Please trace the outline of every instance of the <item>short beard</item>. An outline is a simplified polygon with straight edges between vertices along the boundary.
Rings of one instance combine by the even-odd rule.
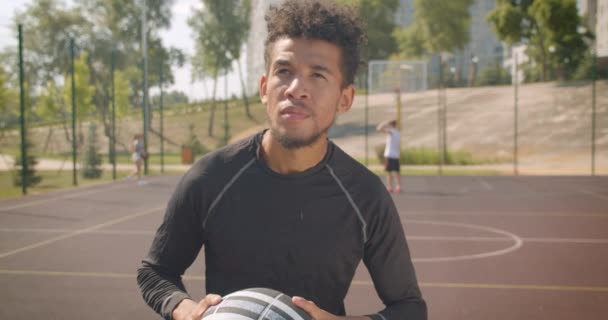
[[[319,140],[319,138],[328,130],[320,131],[313,135],[307,138],[302,139],[294,138],[289,137],[287,134],[282,134],[277,130],[271,127],[270,132],[274,139],[279,142],[280,145],[286,149],[292,150],[297,149],[308,147],[312,145]]]

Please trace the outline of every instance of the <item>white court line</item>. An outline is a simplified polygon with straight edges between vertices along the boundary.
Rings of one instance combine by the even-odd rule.
[[[604,200],[608,200],[608,196],[603,195],[592,191],[590,191],[586,189],[578,189],[577,191],[581,192],[582,193],[591,195]]]
[[[419,286],[423,288],[445,288],[468,289],[507,289],[530,290],[555,291],[590,292],[608,292],[608,287],[580,286],[541,285],[517,284],[483,283],[468,283],[446,282],[419,282]],[[0,269],[0,275],[37,276],[54,276],[73,277],[98,278],[135,279],[137,275],[133,273],[113,273],[91,272],[73,272],[51,271],[15,270]],[[351,285],[358,286],[373,286],[373,282],[366,280],[353,280]],[[206,276],[194,276],[186,275],[182,277],[184,280],[201,281],[206,281]]]
[[[527,212],[500,212],[496,213],[488,212],[454,212],[450,213],[442,212],[421,212],[410,212],[399,215],[403,217],[412,216],[521,216],[552,217],[601,217],[608,218],[608,213],[604,214],[600,213],[549,213]]]
[[[0,232],[13,233],[41,233],[45,234],[52,233],[68,233],[73,232],[78,230],[74,229],[56,229],[34,228],[0,228]],[[123,235],[151,235],[155,234],[155,231],[139,230],[98,230],[89,232],[89,234],[100,234]]]
[[[74,277],[97,278],[117,278],[122,279],[127,278],[134,279],[138,276],[133,273],[118,273],[96,272],[76,272],[54,271],[32,270],[20,270],[0,269],[0,275],[12,275],[35,276],[63,276]],[[204,281],[206,277],[202,276],[194,276],[186,275],[181,278],[188,280],[193,280]]]
[[[407,241],[449,241],[482,242],[510,242],[514,240],[506,237],[474,237],[452,236],[408,236]],[[561,238],[529,237],[531,238],[519,237],[523,242],[546,243],[572,243],[595,244],[608,244],[608,239],[588,238]],[[55,233],[71,233],[79,230],[71,229],[56,229],[34,228],[0,228],[0,233],[40,233],[44,234]],[[154,235],[156,231],[140,230],[126,230],[98,230],[87,232],[88,234],[107,235]]]
[[[460,241],[483,242],[512,242],[513,239],[505,237],[463,237],[445,236],[441,237],[435,236],[407,236],[407,240],[418,241]],[[608,244],[608,239],[584,238],[549,238],[535,237],[527,238],[519,237],[523,242],[546,243],[573,243],[596,244]]]
[[[67,193],[69,194],[53,197],[51,197],[35,201],[32,201],[16,205],[5,207],[0,207],[0,211],[8,211],[12,210],[31,206],[47,202],[56,201],[62,199],[69,199],[84,195],[92,194],[107,191],[121,189],[129,187],[137,187],[136,185],[127,182],[118,185],[114,183],[118,181],[108,181],[110,182],[101,183],[88,186],[80,187],[78,188],[84,189],[88,189],[96,187],[100,187],[99,189],[87,190],[81,192],[73,193]],[[60,190],[56,192],[66,193],[70,191],[69,190]],[[110,188],[101,188],[106,186],[104,185],[110,185]]]
[[[152,213],[156,212],[165,208],[165,206],[159,206],[151,209],[122,217],[103,223],[99,224],[83,229],[72,232],[71,233],[59,236],[46,240],[35,243],[24,247],[0,254],[0,259],[23,252],[27,251],[47,245],[51,244],[55,242],[80,235],[86,233],[98,230],[99,229],[113,225]]]
[[[513,244],[505,248],[476,254],[461,255],[441,257],[419,258],[413,258],[412,262],[447,262],[486,258],[493,257],[507,254],[516,251],[523,246],[523,240],[517,235],[507,231],[490,227],[464,223],[444,222],[425,220],[406,220],[401,223],[404,224],[422,224],[446,226],[466,228],[469,229],[479,230],[492,233],[502,235],[506,238],[510,239]]]

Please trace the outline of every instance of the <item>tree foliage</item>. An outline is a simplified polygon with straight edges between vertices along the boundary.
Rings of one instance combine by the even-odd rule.
[[[540,80],[544,81],[550,79],[549,68],[555,68],[558,77],[573,74],[583,60],[587,49],[584,39],[585,35],[579,33],[578,29],[581,25],[581,20],[579,16],[575,0],[497,0],[497,7],[488,14],[487,19],[492,25],[499,38],[509,44],[522,43],[528,45],[526,53],[533,62],[527,67],[531,73],[540,73]]]
[[[415,15],[414,22],[409,26],[405,28],[400,28],[395,31],[393,36],[397,39],[400,55],[405,58],[418,58],[441,52],[452,52],[462,48],[469,43],[470,37],[470,25],[471,19],[469,9],[475,0],[415,0],[414,4],[415,8]]]
[[[399,0],[341,0],[340,2],[351,5],[356,7],[360,16],[366,27],[366,31],[368,40],[366,45],[363,48],[363,58],[366,60],[379,59],[386,59],[397,51],[397,44],[392,34],[396,27],[395,20],[395,13],[399,8]]]

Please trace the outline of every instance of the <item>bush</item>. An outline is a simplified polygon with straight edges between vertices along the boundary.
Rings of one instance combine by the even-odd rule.
[[[98,144],[97,139],[96,126],[94,122],[89,125],[89,131],[87,139],[87,143],[85,149],[83,157],[83,167],[82,174],[84,178],[95,179],[100,178],[102,173],[101,165],[102,161],[102,158],[98,151]]]
[[[194,124],[190,124],[189,127],[189,135],[187,139],[183,145],[183,147],[190,148],[192,149],[193,155],[203,155],[209,152],[209,150],[201,143],[199,139],[195,133],[195,128]]]
[[[27,187],[31,187],[36,185],[42,181],[42,177],[36,174],[35,168],[38,162],[36,156],[31,154],[32,145],[30,141],[26,137],[26,142],[25,147],[27,156],[26,158],[27,166],[27,170],[25,173],[25,181]],[[14,169],[15,167],[15,175],[13,180],[13,184],[18,187],[22,186],[22,179],[23,169],[21,156],[15,156]]]

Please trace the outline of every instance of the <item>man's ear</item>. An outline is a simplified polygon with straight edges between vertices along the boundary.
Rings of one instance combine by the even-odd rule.
[[[347,88],[341,89],[341,96],[340,101],[338,107],[338,113],[343,113],[347,112],[351,108],[354,101],[355,90],[353,85],[352,84],[345,87]]]
[[[267,80],[266,75],[262,75],[260,79],[259,88],[259,92],[261,101],[265,104],[267,101]]]

